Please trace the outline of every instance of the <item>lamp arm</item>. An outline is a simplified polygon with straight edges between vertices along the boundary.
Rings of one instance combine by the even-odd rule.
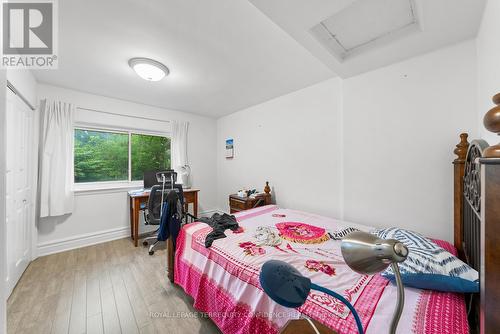
[[[359,334],[363,334],[364,333],[362,324],[358,314],[350,302],[341,295],[333,291],[313,283],[311,283],[311,289],[317,290],[325,293],[336,298],[346,305],[352,313],[355,319]],[[399,303],[399,297],[398,299],[398,305]],[[396,324],[397,326],[397,321]]]
[[[391,267],[395,275],[397,286],[397,303],[395,311],[391,323],[390,330],[390,334],[395,334],[397,327],[399,321],[403,310],[404,300],[404,289],[399,269],[397,263],[391,263]]]

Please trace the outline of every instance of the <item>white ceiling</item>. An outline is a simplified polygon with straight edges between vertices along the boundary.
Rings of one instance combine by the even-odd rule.
[[[311,34],[311,29],[321,22],[350,7],[357,7],[361,9],[355,23],[356,33],[366,31],[369,36],[369,30],[377,26],[377,20],[385,13],[394,8],[383,8],[391,5],[390,1],[376,0],[370,0],[382,4],[377,17],[377,11],[371,11],[373,17],[367,16],[359,5],[360,1],[369,2],[366,0],[249,0],[258,8],[337,74],[342,77],[348,77],[384,66],[455,43],[476,37],[486,0],[414,0],[420,29],[403,36],[394,35],[392,39],[386,40],[382,43],[373,43],[372,47],[363,49],[363,51],[349,57],[343,61],[334,55]]]
[[[310,32],[311,28],[352,4],[355,0],[148,0],[59,0],[59,70],[34,70],[38,81],[101,95],[172,109],[191,112],[212,117],[219,117],[308,86],[335,76],[347,77],[380,67],[474,37],[477,32],[485,0],[414,0],[421,30],[392,40],[388,43],[381,43],[341,60],[326,49]],[[133,57],[149,57],[164,63],[172,70],[169,76],[158,82],[148,82],[140,78],[129,68],[127,61]],[[359,29],[370,29],[368,22],[361,20]]]
[[[335,76],[332,71],[246,0],[213,0],[209,1],[189,0],[65,0],[59,2],[59,70],[34,70],[37,81],[111,97],[214,117],[218,117],[299,89]],[[129,68],[127,61],[133,57],[150,57],[167,65],[171,71],[170,75],[160,82],[148,82],[140,78]]]

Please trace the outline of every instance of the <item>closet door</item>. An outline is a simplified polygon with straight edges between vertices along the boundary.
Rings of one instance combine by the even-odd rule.
[[[32,234],[35,225],[34,198],[34,191],[35,187],[33,174],[36,169],[37,162],[34,141],[34,112],[16,95],[9,89],[7,89],[6,137],[6,206],[7,250],[7,297],[10,294],[31,260]]]

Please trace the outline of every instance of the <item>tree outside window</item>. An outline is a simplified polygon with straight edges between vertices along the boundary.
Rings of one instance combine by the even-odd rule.
[[[145,171],[170,169],[170,138],[161,136],[142,134],[83,129],[75,129],[74,158],[75,183],[105,182],[114,181],[129,181],[142,180]],[[129,174],[129,166],[132,168]]]

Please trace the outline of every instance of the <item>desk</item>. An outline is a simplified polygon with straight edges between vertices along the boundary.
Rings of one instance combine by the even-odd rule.
[[[136,248],[138,245],[139,233],[138,235],[139,227],[139,214],[141,203],[147,202],[149,197],[149,191],[142,192],[129,192],[130,217],[131,231],[131,238],[133,241]],[[199,189],[184,189],[185,210],[188,211],[189,205],[190,203],[193,204],[193,213],[195,217],[198,217],[198,195]]]

